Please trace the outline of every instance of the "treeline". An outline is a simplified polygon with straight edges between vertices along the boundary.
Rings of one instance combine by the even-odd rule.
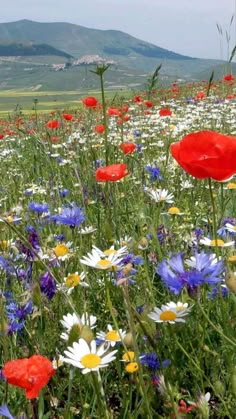
[[[69,54],[55,48],[47,44],[31,44],[13,43],[11,44],[0,44],[0,56],[23,56],[50,55],[61,56],[67,58],[71,58],[73,57]]]

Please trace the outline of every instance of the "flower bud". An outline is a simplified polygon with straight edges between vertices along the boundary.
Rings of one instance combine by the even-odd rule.
[[[226,277],[226,280],[225,281],[227,286],[230,290],[231,291],[234,293],[236,293],[236,274],[232,272],[229,272]]]
[[[94,338],[93,332],[92,331],[89,326],[85,325],[84,325],[82,329],[80,334],[80,338],[82,338],[89,344]]]
[[[128,347],[132,347],[134,342],[133,341],[133,336],[131,332],[128,332],[125,336],[123,340],[124,344]]]

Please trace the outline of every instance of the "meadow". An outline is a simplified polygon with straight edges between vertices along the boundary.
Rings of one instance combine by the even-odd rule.
[[[103,84],[107,68],[95,69],[101,81],[101,91],[79,98],[75,92],[68,92],[68,102],[55,93],[60,106],[42,91],[33,106],[4,109],[4,97],[13,105],[19,103],[16,92],[1,92],[0,147],[1,176],[0,195],[0,318],[1,362],[0,381],[0,415],[9,418],[57,419],[62,418],[150,419],[155,418],[236,418],[236,223],[236,84],[232,74],[226,74],[222,79],[183,84],[174,83],[166,88],[157,87],[153,78],[145,90],[122,95],[104,91]],[[30,97],[21,90],[19,97]]]

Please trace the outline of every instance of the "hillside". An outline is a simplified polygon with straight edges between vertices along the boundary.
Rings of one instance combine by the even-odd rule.
[[[45,56],[52,55],[56,56],[60,56],[68,59],[73,58],[71,55],[63,51],[61,51],[47,44],[37,44],[29,43],[31,44],[21,43],[11,43],[13,42],[4,44],[0,43],[0,56],[40,56]]]
[[[99,55],[114,59],[117,57],[126,57],[126,59],[138,56],[150,58],[161,59],[187,60],[192,58],[164,49],[152,44],[140,40],[120,31],[114,30],[102,30],[92,29],[69,23],[43,23],[26,20],[22,20],[14,22],[0,24],[0,40],[10,41],[14,42],[18,41],[25,42],[30,41],[34,43],[45,43],[65,52],[77,57],[85,55]]]
[[[160,84],[167,84],[175,80],[182,80],[191,81],[209,78],[212,70],[216,70],[215,77],[220,78],[231,69],[224,63],[219,60],[199,59],[185,56],[138,39],[120,31],[112,30],[102,30],[92,29],[69,23],[42,23],[25,20],[0,24],[0,90],[22,88],[42,90],[78,90],[95,89],[99,87],[98,79],[90,73],[90,69],[94,69],[95,64],[101,61],[109,61],[113,64],[106,76],[106,88],[142,88],[149,74],[153,72],[158,65],[162,64],[160,75]],[[236,64],[232,64],[230,68],[235,69]]]

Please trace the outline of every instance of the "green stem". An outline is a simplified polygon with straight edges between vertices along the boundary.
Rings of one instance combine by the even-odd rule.
[[[213,194],[212,183],[211,178],[208,178],[208,182],[210,195],[212,207],[213,228],[213,237],[215,241],[215,246],[217,258],[219,259],[219,250],[217,242],[217,226],[216,215],[216,211],[215,200]]]
[[[137,359],[136,361],[139,365],[139,371],[138,369],[139,377],[140,389],[141,397],[143,398],[145,414],[145,418],[150,419],[154,418],[153,417],[153,416],[150,409],[150,404],[147,397],[147,390],[144,382],[142,366],[139,361],[139,351],[136,339],[136,334],[134,321],[129,296],[127,283],[125,283],[123,287],[122,286],[124,296],[124,300],[126,308],[129,325],[130,329],[133,339],[133,343],[135,352]]]
[[[97,398],[97,402],[100,414],[100,418],[109,419],[111,419],[111,416],[108,410],[105,398],[105,394],[103,388],[101,384],[101,379],[99,383],[99,381],[98,376],[96,372],[91,372],[93,383],[94,388]]]

